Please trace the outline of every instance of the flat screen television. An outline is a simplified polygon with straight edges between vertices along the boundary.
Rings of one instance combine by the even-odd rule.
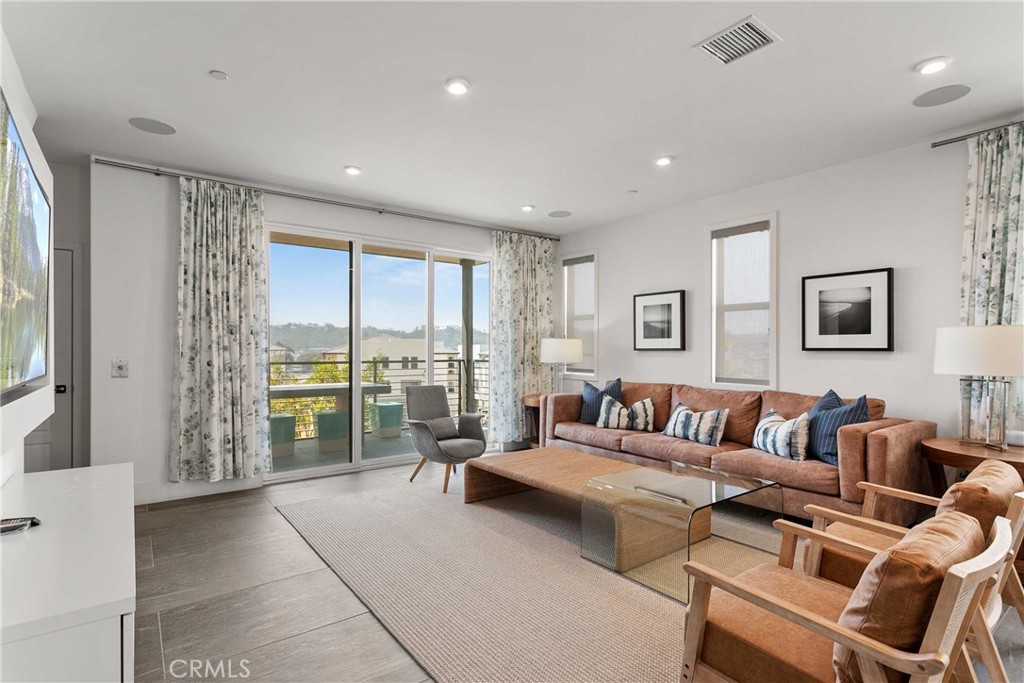
[[[48,267],[51,229],[51,207],[35,173],[3,92],[0,89],[0,295],[0,405],[8,403],[46,385],[48,369],[48,313],[49,279]]]

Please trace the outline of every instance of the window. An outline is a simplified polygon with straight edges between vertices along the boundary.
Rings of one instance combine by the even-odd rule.
[[[772,384],[774,346],[772,284],[774,270],[772,240],[774,218],[712,230],[713,381],[719,383],[758,385],[766,386]]]
[[[406,369],[406,370],[410,369],[409,358],[408,356],[403,356],[402,359],[402,369]]]
[[[564,328],[566,337],[582,339],[583,357],[581,362],[568,366],[567,372],[576,374],[595,376],[597,371],[597,337],[596,260],[594,254],[563,259],[564,297]]]

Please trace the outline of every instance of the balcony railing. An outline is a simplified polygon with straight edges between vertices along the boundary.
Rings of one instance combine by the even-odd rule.
[[[317,413],[348,410],[351,403],[350,377],[351,365],[350,361],[318,361],[274,361],[270,363],[270,413],[275,414],[286,413],[296,416],[296,439],[317,438]],[[360,367],[364,398],[363,433],[371,432],[371,403],[398,403],[402,405],[402,420],[407,419],[405,388],[411,385],[421,385],[427,382],[426,361],[369,360],[361,362]],[[452,416],[467,412],[489,413],[489,363],[484,359],[441,358],[434,360],[434,384],[446,387]],[[321,395],[308,396],[301,385],[329,385]],[[284,396],[290,391],[302,396]]]

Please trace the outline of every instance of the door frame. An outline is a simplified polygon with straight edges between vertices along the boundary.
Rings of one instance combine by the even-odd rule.
[[[54,250],[70,251],[72,255],[72,365],[70,390],[72,395],[72,468],[89,466],[89,459],[83,449],[85,442],[83,436],[84,415],[83,411],[86,388],[83,381],[84,353],[82,346],[84,336],[83,323],[83,258],[84,244],[76,242],[54,241]]]

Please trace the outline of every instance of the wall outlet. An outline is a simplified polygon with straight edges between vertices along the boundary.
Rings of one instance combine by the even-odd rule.
[[[113,359],[111,362],[111,377],[116,378],[125,378],[129,377],[129,370],[128,361],[123,359]]]

